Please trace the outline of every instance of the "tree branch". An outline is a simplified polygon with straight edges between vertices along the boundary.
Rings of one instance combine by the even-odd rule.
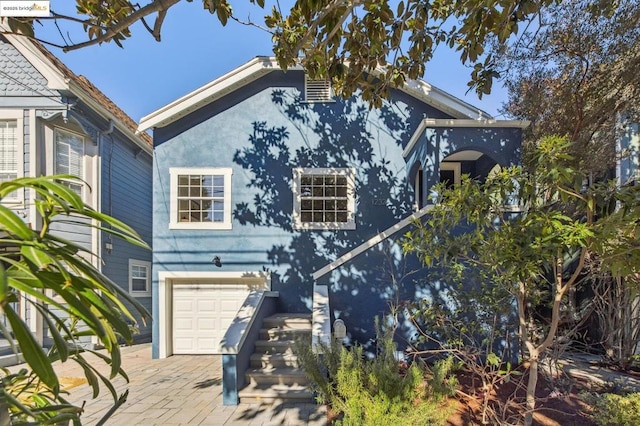
[[[180,1],[181,0],[154,0],[153,2],[137,10],[122,20],[112,27],[108,28],[105,33],[100,36],[88,41],[64,47],[62,51],[67,52],[83,48],[89,46],[102,43],[111,39],[119,33],[144,17],[156,12],[165,14],[168,9]],[[158,27],[158,21],[156,21],[156,25],[154,27],[154,38],[155,36],[156,27]],[[162,20],[159,15],[160,25],[162,24]]]
[[[158,12],[158,16],[154,24],[153,32],[152,33],[154,37],[155,40],[159,42],[161,41],[161,33],[160,35],[162,25],[167,13],[167,9],[165,9]]]

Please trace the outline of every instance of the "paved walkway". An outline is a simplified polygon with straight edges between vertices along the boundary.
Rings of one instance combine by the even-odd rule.
[[[108,425],[295,425],[326,425],[326,411],[324,406],[313,404],[282,404],[278,405],[244,404],[233,406],[222,406],[221,357],[217,355],[175,356],[159,360],[152,360],[150,343],[123,348],[123,366],[130,379],[128,399],[105,424]],[[91,399],[91,389],[86,383],[82,369],[73,362],[67,362],[55,367],[62,382],[70,385],[68,400],[76,404],[86,401],[85,412],[81,417],[84,425],[95,425],[111,407],[113,400],[108,390],[103,385],[99,399]],[[126,388],[126,382],[120,377],[114,381],[121,394]],[[100,371],[108,374],[109,368]]]
[[[325,406],[313,404],[241,404],[237,406],[222,406],[221,357],[217,355],[174,356],[159,360],[152,360],[150,343],[123,348],[123,366],[130,379],[129,386],[120,376],[113,381],[119,394],[129,389],[128,399],[105,424],[109,426],[130,425],[226,425],[309,425],[314,426],[327,425]],[[64,388],[70,392],[66,399],[79,406],[85,402],[85,411],[81,418],[84,425],[95,425],[113,405],[112,397],[106,388],[102,385],[100,396],[94,400],[91,396],[91,389],[86,383],[82,369],[72,361],[55,366]],[[593,356],[572,354],[562,359],[563,370],[571,376],[600,384],[617,384],[629,389],[640,390],[640,378],[616,372],[600,367]],[[100,370],[102,374],[109,375],[109,368],[96,358],[94,365],[104,365]]]
[[[560,363],[565,373],[572,377],[586,381],[594,384],[600,386],[616,388],[627,391],[640,392],[640,377],[609,369],[601,365],[599,356],[583,353],[566,353],[561,356]]]

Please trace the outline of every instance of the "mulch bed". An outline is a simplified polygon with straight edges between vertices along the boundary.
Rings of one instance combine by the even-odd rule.
[[[536,411],[534,415],[534,424],[544,426],[593,426],[596,424],[588,417],[589,406],[579,397],[579,393],[587,389],[587,384],[564,378],[550,382],[543,375],[539,375],[536,391]],[[448,425],[452,426],[471,425],[483,425],[481,408],[483,395],[482,390],[469,374],[462,372],[457,375],[460,383],[460,393],[461,397],[457,404],[456,412],[448,420]],[[518,412],[519,404],[524,404],[527,375],[516,377],[509,382],[498,385],[490,395],[490,404],[500,413],[499,417],[508,419],[507,424],[520,424],[523,420]],[[496,420],[489,418],[485,424],[495,425],[500,423]]]

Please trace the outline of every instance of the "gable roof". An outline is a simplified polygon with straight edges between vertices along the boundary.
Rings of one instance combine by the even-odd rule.
[[[137,123],[85,77],[74,73],[60,60],[40,43],[27,37],[8,34],[2,34],[43,76],[48,82],[47,86],[48,90],[68,91],[88,105],[101,116],[107,120],[113,120],[115,127],[147,152],[152,153],[152,138],[146,133],[137,132]]]
[[[59,93],[49,88],[47,80],[37,70],[4,36],[0,35],[0,69],[0,96],[5,97],[31,97],[35,96],[53,98],[59,98]]]
[[[172,123],[198,109],[254,81],[272,71],[281,70],[274,57],[259,56],[214,80],[147,115],[142,118],[137,131],[142,132],[155,127],[163,127]],[[449,114],[457,119],[492,119],[491,115],[421,80],[410,80],[400,90],[432,106]],[[301,66],[292,69],[302,70]]]

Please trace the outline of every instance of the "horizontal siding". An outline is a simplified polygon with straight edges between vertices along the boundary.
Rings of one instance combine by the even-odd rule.
[[[131,143],[126,143],[115,134],[102,138],[102,172],[101,201],[102,211],[122,221],[133,228],[147,243],[151,243],[152,216],[151,211],[151,156],[141,151]],[[129,259],[133,259],[151,262],[151,251],[131,244],[121,239],[102,232],[102,272],[127,292],[129,288]],[[138,314],[133,312],[137,319],[140,333],[135,339],[140,341],[151,340],[151,324],[149,319],[144,327]],[[136,300],[151,311],[151,297],[140,297]],[[113,248],[109,253],[105,248],[105,243],[110,243]]]
[[[60,215],[55,218],[51,225],[51,230],[52,234],[66,239],[80,246],[89,251],[91,251],[91,228],[90,226],[91,220],[87,218],[76,216],[64,216]]]

